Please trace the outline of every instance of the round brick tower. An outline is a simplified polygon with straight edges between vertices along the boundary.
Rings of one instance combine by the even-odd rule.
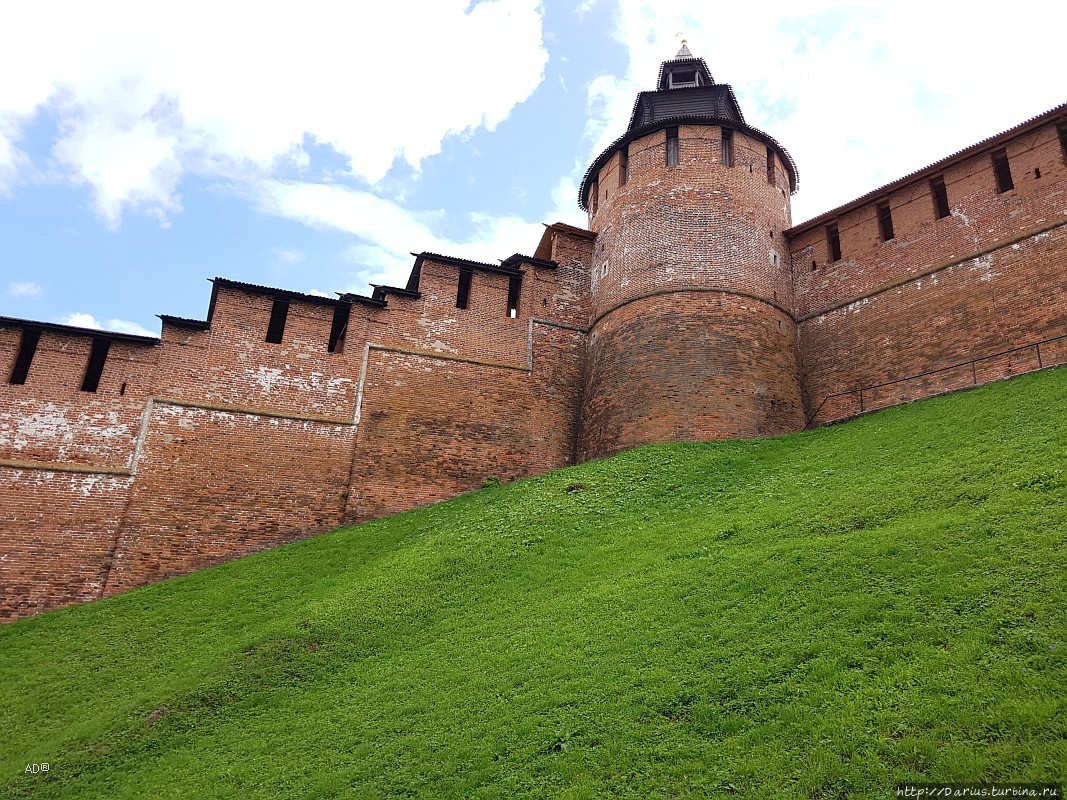
[[[578,199],[597,235],[592,265],[590,342],[579,448],[580,460],[592,459],[651,442],[767,436],[800,430],[804,423],[788,244],[782,232],[790,226],[790,196],[797,186],[796,169],[789,154],[770,136],[745,124],[730,86],[715,83],[703,59],[694,58],[684,43],[676,58],[662,64],[656,90],[639,93],[627,132],[608,147],[587,170]]]

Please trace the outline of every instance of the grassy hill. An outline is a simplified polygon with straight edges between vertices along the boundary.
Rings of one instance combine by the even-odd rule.
[[[880,413],[849,424],[771,440],[650,447],[327,535],[105,601],[45,615],[0,628],[0,797],[505,797],[889,797],[892,785],[910,781],[1067,781],[1067,370],[1060,369]],[[26,774],[26,764],[46,762],[48,773]]]

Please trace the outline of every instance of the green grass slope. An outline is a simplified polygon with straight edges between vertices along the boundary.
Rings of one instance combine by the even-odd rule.
[[[771,440],[650,447],[327,535],[104,601],[30,619],[0,629],[0,795],[9,797],[430,797],[435,798],[888,797],[890,786],[907,781],[1067,781],[1067,370],[1060,369],[880,413],[849,424]],[[26,773],[27,765],[44,763],[48,772]]]

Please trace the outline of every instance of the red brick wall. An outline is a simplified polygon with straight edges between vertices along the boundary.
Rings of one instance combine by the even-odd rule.
[[[265,342],[274,292],[220,282],[213,291],[209,327],[165,323],[160,343],[115,339],[97,392],[80,392],[93,333],[45,329],[25,385],[9,384],[22,326],[0,320],[0,617],[11,618],[112,593],[330,529],[340,523],[391,513],[473,489],[492,476],[510,480],[652,441],[772,435],[799,429],[817,408],[822,421],[1067,361],[1067,171],[1054,126],[1034,123],[1006,142],[1016,189],[997,194],[988,149],[960,157],[942,170],[953,214],[936,220],[927,176],[899,182],[878,195],[788,232],[787,176],[778,163],[775,186],[767,181],[765,144],[735,132],[733,166],[723,166],[718,126],[680,126],[680,166],[667,168],[662,130],[629,144],[629,182],[619,187],[617,155],[599,173],[595,236],[564,225],[548,225],[533,261],[524,264],[517,317],[507,315],[508,273],[476,267],[467,309],[456,308],[459,265],[429,255],[420,261],[418,296],[387,291],[388,306],[354,302],[343,347],[327,352],[334,306],[317,298],[292,297],[281,343]],[[833,220],[841,230],[842,260],[828,264],[824,227]],[[882,243],[874,208],[884,200],[892,209],[895,238]]]
[[[793,326],[789,315],[764,303],[729,293],[711,292],[657,295],[628,304],[599,322],[591,338],[579,459],[584,460],[612,454],[644,443],[777,435],[798,430],[803,418]]]
[[[8,620],[99,597],[115,545],[128,496],[131,478],[119,475],[65,472],[0,467],[0,533],[2,537],[2,556],[0,560],[0,620]]]
[[[128,467],[139,428],[147,390],[156,369],[156,351],[149,345],[134,344],[118,340],[111,345],[96,393],[80,391],[89,358],[92,341],[90,336],[73,336],[46,330],[42,332],[25,384],[13,385],[8,382],[21,338],[19,329],[9,327],[2,330],[0,344],[0,462],[53,462],[120,469]]]
[[[578,237],[557,234],[559,253],[570,257],[557,269],[527,265],[516,318],[507,317],[508,276],[489,272],[474,272],[467,309],[456,308],[458,267],[428,260],[422,264],[418,299],[396,297],[399,314],[376,312],[384,318],[367,350],[353,479],[347,519],[367,519],[442,499],[476,488],[490,477],[511,480],[573,463],[585,335],[567,320],[581,319],[585,312],[587,269],[581,255],[589,250]]]
[[[391,513],[474,489],[490,475],[510,480],[573,463],[584,347],[590,241],[579,233],[549,228],[547,245],[562,260],[558,267],[527,264],[516,319],[507,315],[508,276],[476,270],[468,309],[456,309],[457,267],[428,260],[421,265],[420,298],[390,293],[386,309],[355,302],[343,345],[328,353],[333,306],[313,299],[291,298],[282,342],[265,342],[273,299],[271,292],[220,283],[213,292],[209,328],[165,323],[159,344],[114,340],[97,393],[79,391],[93,335],[46,329],[24,386],[7,383],[20,342],[19,325],[0,324],[0,540],[0,618],[12,618],[110,594],[332,529],[343,522]]]
[[[1052,343],[1043,348],[1040,359],[1036,348],[997,358],[993,355],[1067,333],[1067,168],[1054,124],[1047,124],[1011,139],[1006,146],[1015,189],[998,194],[990,157],[991,146],[942,170],[952,215],[938,220],[927,175],[836,217],[841,239],[842,260],[829,263],[824,221],[799,228],[793,239],[792,258],[796,287],[796,305],[809,416],[819,412],[816,421],[826,421],[1062,362],[1062,346]],[[880,239],[876,205],[881,201],[890,204],[895,237],[887,242]],[[858,390],[893,381],[900,383],[862,392]],[[977,364],[946,369],[979,358]]]
[[[137,466],[136,477],[115,560],[105,589],[108,594],[184,573],[336,527],[344,504],[351,458],[352,426],[186,407],[154,401],[147,435]]]
[[[190,333],[188,329],[165,326],[157,392],[159,396],[213,404],[234,405],[307,415],[351,418],[354,408],[359,353],[347,347],[341,352],[328,353],[333,308],[329,305],[291,301],[281,343],[265,341],[273,300],[272,296],[228,287],[215,293],[211,327],[208,331]]]

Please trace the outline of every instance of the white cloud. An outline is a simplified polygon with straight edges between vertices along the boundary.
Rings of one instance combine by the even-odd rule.
[[[77,327],[131,334],[140,336],[157,337],[158,333],[151,331],[136,323],[119,319],[110,319],[103,323],[97,321],[93,315],[82,312],[74,312],[59,320],[61,324]]]
[[[653,88],[660,62],[673,56],[679,47],[678,31],[685,31],[691,52],[706,59],[716,80],[733,86],[748,122],[777,138],[798,161],[802,189],[793,202],[796,222],[823,212],[1062,102],[1060,32],[1048,19],[1049,6],[1040,0],[1020,0],[1005,14],[1003,8],[973,4],[962,14],[958,5],[902,0],[896,3],[817,0],[800,5],[790,0],[768,0],[756,16],[745,4],[710,5],[703,0],[683,0],[667,5],[646,0],[618,0],[616,38],[626,46],[631,60],[625,76],[600,79],[590,87],[590,118],[587,126],[590,160],[625,129],[636,91]]]
[[[286,265],[293,266],[304,261],[305,255],[301,250],[294,248],[277,248],[276,255],[279,262]]]
[[[542,224],[528,222],[520,218],[473,213],[467,218],[472,232],[461,242],[434,233],[434,224],[441,216],[440,212],[415,213],[371,193],[342,186],[296,182],[264,181],[259,186],[259,204],[262,211],[324,229],[341,231],[356,236],[359,241],[347,248],[347,256],[356,269],[349,291],[364,291],[366,283],[403,284],[407,279],[413,260],[410,253],[395,249],[400,245],[417,252],[426,251],[490,262],[518,251],[533,252],[543,232]]]
[[[42,288],[36,283],[28,281],[16,281],[9,284],[9,294],[15,297],[36,297],[42,295]]]
[[[575,12],[579,20],[581,20],[598,4],[598,0],[582,0],[577,5]]]
[[[348,159],[352,174],[373,183],[382,179],[398,157],[417,169],[422,160],[440,151],[443,138],[482,127],[493,129],[540,84],[548,57],[541,38],[541,10],[539,0],[485,0],[468,9],[469,0],[424,0],[404,6],[405,23],[394,14],[373,16],[363,4],[310,0],[297,7],[278,3],[189,0],[180,4],[145,3],[141,0],[72,1],[53,3],[8,3],[0,7],[0,74],[19,77],[0,82],[0,187],[10,184],[23,156],[16,147],[21,130],[43,109],[57,118],[59,133],[53,152],[71,180],[91,186],[97,211],[111,227],[119,224],[124,209],[137,208],[164,216],[181,208],[176,189],[186,173],[243,178],[270,174],[280,164],[306,165],[305,140],[328,145]],[[507,69],[485,68],[506,63]]]

